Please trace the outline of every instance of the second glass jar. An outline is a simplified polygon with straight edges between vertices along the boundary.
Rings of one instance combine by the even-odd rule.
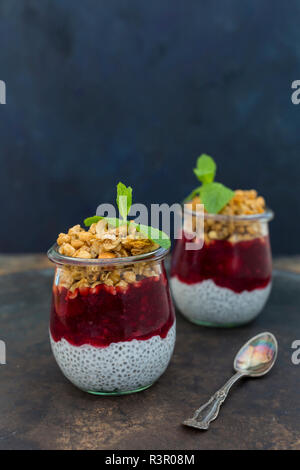
[[[194,323],[207,326],[231,327],[246,323],[255,318],[262,310],[269,296],[271,289],[272,265],[271,251],[268,228],[268,223],[273,217],[272,211],[267,211],[263,214],[244,216],[232,216],[204,214],[204,233],[199,235],[204,243],[202,248],[194,250],[186,250],[186,243],[199,243],[199,237],[192,239],[185,226],[182,231],[181,236],[177,241],[172,258],[171,275],[171,286],[174,299],[178,308],[185,317]],[[188,211],[193,221],[199,216],[196,212]]]

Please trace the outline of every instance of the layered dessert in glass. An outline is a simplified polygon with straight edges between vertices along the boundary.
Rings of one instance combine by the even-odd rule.
[[[236,326],[251,321],[261,312],[269,296],[271,290],[272,264],[270,243],[268,229],[268,223],[274,214],[266,208],[264,199],[254,190],[237,190],[219,213],[213,214],[204,210],[204,232],[191,239],[188,228],[183,226],[181,237],[177,241],[172,258],[171,275],[171,285],[173,296],[177,306],[183,315],[191,321],[197,324],[209,326]],[[198,194],[187,205],[187,209],[195,226],[198,215],[196,208],[203,202]],[[201,236],[203,245],[201,249],[186,250],[186,242],[199,243]]]
[[[113,395],[136,392],[149,387],[161,376],[167,367],[173,352],[175,340],[175,317],[164,265],[164,259],[168,251],[138,231],[136,225],[131,223],[116,227],[110,225],[109,221],[104,219],[92,224],[87,231],[77,225],[65,233],[60,234],[55,245],[48,252],[49,257],[56,265],[53,289],[50,325],[50,337],[53,354],[64,375],[75,385],[85,391],[96,394]]]

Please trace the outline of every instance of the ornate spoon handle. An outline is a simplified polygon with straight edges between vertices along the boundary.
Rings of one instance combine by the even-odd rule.
[[[205,430],[209,429],[209,424],[218,416],[221,405],[225,400],[227,396],[230,389],[235,382],[245,375],[244,373],[237,372],[231,379],[210,398],[208,402],[207,402],[195,411],[193,418],[187,420],[183,422],[183,424],[189,426],[200,429]]]

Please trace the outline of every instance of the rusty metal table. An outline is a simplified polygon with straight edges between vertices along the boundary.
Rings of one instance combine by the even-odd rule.
[[[296,339],[300,339],[300,275],[281,272],[275,273],[272,295],[264,311],[258,319],[249,325],[233,329],[215,329],[196,327],[177,315],[177,341],[173,358],[167,371],[156,384],[146,391],[137,394],[119,397],[98,397],[83,393],[68,382],[60,372],[51,354],[48,337],[48,325],[49,307],[53,271],[49,269],[41,269],[0,276],[0,338],[6,342],[7,352],[7,365],[0,365],[0,449],[105,449],[109,450],[136,449],[300,449],[300,366],[293,365],[291,343]],[[207,432],[198,431],[181,425],[182,420],[188,417],[220,387],[232,373],[232,360],[239,346],[251,336],[266,329],[272,331],[279,339],[279,356],[276,365],[269,375],[260,379],[246,379],[234,387],[222,409],[220,415]]]

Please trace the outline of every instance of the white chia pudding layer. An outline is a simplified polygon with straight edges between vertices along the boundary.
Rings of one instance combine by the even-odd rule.
[[[176,277],[172,277],[170,283],[173,296],[178,308],[186,318],[195,323],[211,324],[217,326],[236,325],[246,323],[255,318],[262,310],[269,296],[271,289],[271,282],[264,288],[258,288],[251,291],[244,291],[237,293],[228,288],[218,286],[211,280],[205,280],[201,282],[193,284],[187,284],[181,281]]]
[[[158,335],[154,336],[147,340],[135,340],[113,343],[104,348],[88,345],[76,346],[72,345],[65,339],[55,342],[50,332],[51,347],[56,360],[64,375],[75,385],[83,390],[97,393],[106,392],[128,392],[149,386],[161,376],[167,367],[173,352],[176,334],[176,326],[175,321],[166,337],[162,338]]]

